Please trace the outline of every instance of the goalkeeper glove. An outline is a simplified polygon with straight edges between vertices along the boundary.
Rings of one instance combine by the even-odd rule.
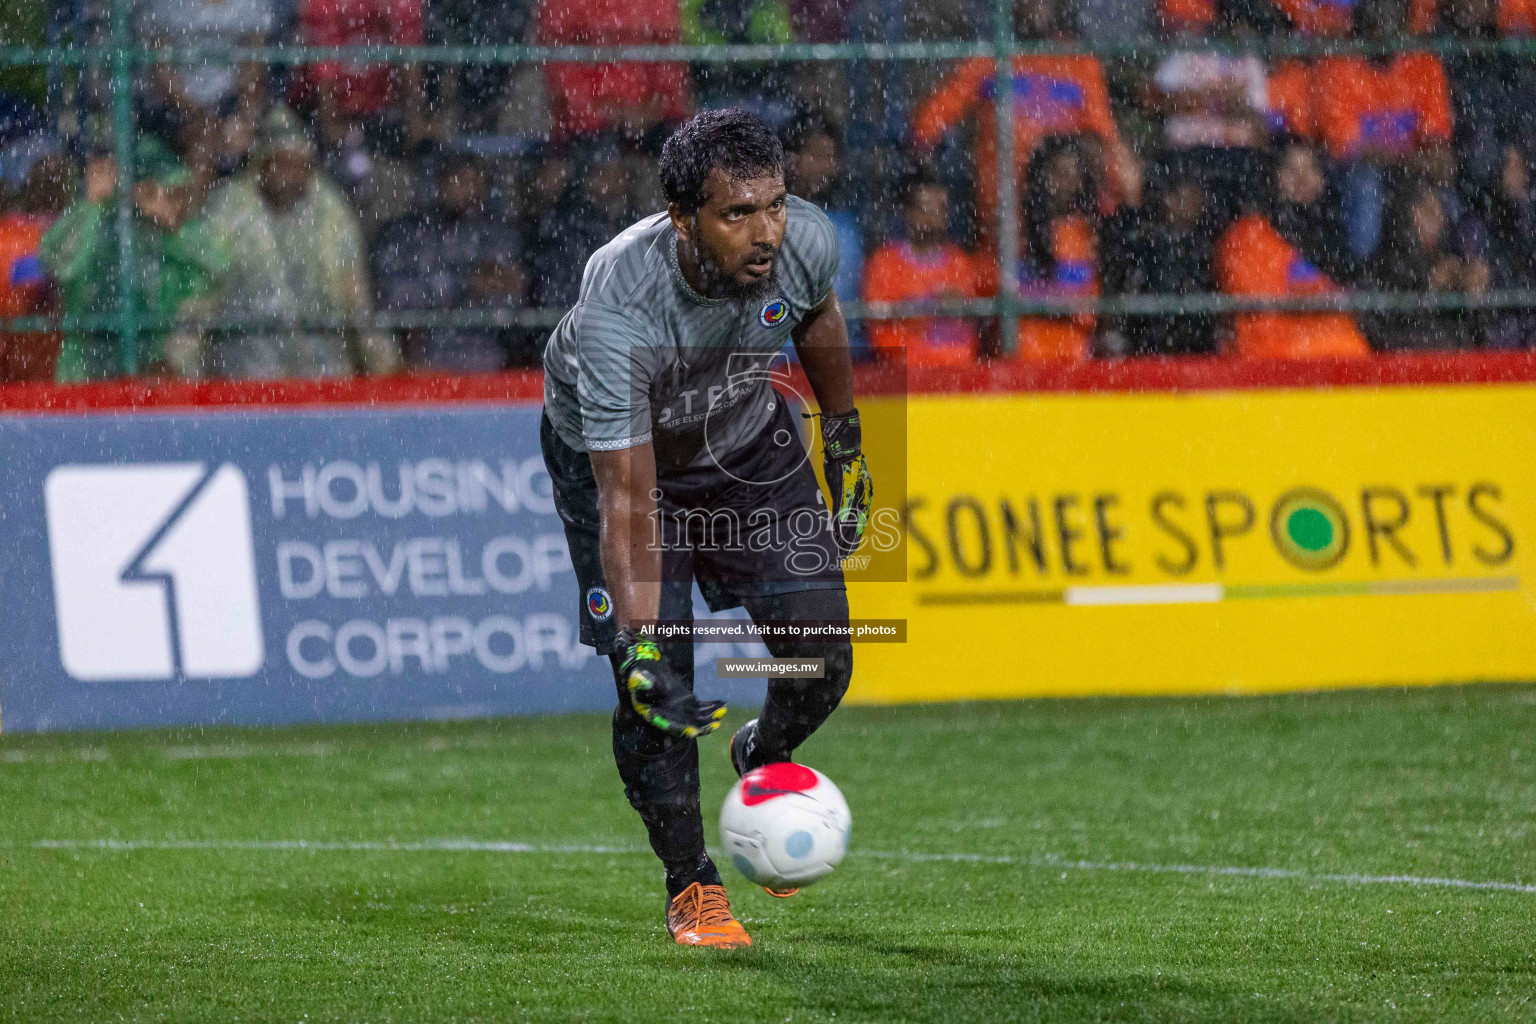
[[[862,438],[859,415],[856,409],[842,415],[823,414],[821,418],[824,447],[824,475],[831,495],[834,535],[842,551],[847,554],[857,549],[867,528],[873,493],[872,479],[862,450]]]
[[[657,643],[647,638],[637,638],[626,628],[617,634],[614,645],[621,654],[620,672],[632,707],[649,724],[673,737],[692,738],[712,732],[719,727],[727,709],[723,701],[700,701],[677,677],[663,659]]]

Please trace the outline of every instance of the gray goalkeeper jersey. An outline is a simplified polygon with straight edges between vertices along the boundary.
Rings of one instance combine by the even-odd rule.
[[[544,354],[546,412],[562,441],[579,451],[617,450],[654,442],[659,465],[675,468],[704,465],[746,443],[765,427],[773,409],[766,369],[797,323],[829,294],[838,264],[836,233],[823,211],[793,195],[788,199],[786,232],[775,266],[773,288],[751,303],[703,298],[687,284],[677,262],[675,233],[666,214],[653,215],[628,228],[589,258],[577,302],[553,331]]]

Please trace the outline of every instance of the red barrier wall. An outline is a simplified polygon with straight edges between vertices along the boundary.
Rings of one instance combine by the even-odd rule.
[[[1536,352],[1456,353],[1384,356],[1358,361],[1262,362],[1199,358],[1102,360],[1063,365],[1000,363],[959,370],[902,369],[875,365],[856,366],[855,393],[1167,391],[1513,383],[1536,382]],[[408,374],[384,378],[266,381],[131,381],[82,385],[22,384],[0,385],[0,414],[267,407],[534,403],[542,400],[543,373],[529,370],[502,374],[469,376]]]

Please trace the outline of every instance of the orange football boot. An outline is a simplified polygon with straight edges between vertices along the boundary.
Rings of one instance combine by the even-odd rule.
[[[775,898],[786,899],[796,895],[800,891],[799,887],[793,887],[781,889],[777,889],[763,885],[763,890],[769,895]]]
[[[667,930],[678,944],[723,948],[739,948],[751,946],[752,942],[745,928],[732,916],[724,887],[720,885],[704,885],[694,882],[670,901],[667,912]]]

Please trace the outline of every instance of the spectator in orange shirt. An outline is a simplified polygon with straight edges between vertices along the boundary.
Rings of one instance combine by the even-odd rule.
[[[1140,184],[1136,165],[1122,142],[1111,112],[1103,70],[1097,58],[1089,55],[1019,55],[1013,61],[1014,154],[1021,195],[1026,185],[1024,174],[1040,140],[1052,135],[1087,135],[1095,140],[1114,191],[1113,199],[1139,200]],[[975,155],[977,205],[983,240],[990,245],[997,238],[997,125],[992,113],[995,64],[990,58],[978,57],[962,62],[918,108],[911,132],[919,150],[931,150],[947,131],[974,116],[977,128]],[[1056,0],[1020,0],[1016,7],[1016,30],[1022,38],[1067,41],[1074,39],[1067,10]]]
[[[1094,297],[1099,294],[1098,248],[1099,228],[1097,170],[1078,137],[1052,136],[1042,141],[1028,167],[1028,186],[1023,197],[1018,288],[1022,298],[1061,298]],[[1088,358],[1096,320],[1091,313],[1056,316],[1025,316],[1018,320],[1018,343],[1014,355],[1020,360],[1079,361]],[[985,261],[980,272],[984,294],[995,295],[997,287],[996,263]]]
[[[1299,34],[1309,36],[1338,37],[1349,35],[1352,25],[1352,14],[1361,0],[1274,0],[1275,6],[1279,8],[1294,31]]]
[[[1214,0],[1157,0],[1157,20],[1166,32],[1202,34],[1214,25],[1217,15],[1217,5]]]
[[[1390,56],[1339,56],[1320,59],[1313,74],[1314,104],[1318,130],[1332,157],[1346,165],[1342,194],[1351,247],[1359,259],[1368,259],[1379,243],[1385,194],[1384,172],[1406,166],[1430,175],[1439,185],[1449,185],[1455,166],[1449,145],[1453,127],[1446,76],[1438,59],[1427,53],[1400,52]],[[1401,39],[1406,25],[1406,0],[1358,0],[1356,19],[1358,33],[1363,39],[1386,42]]]
[[[1254,211],[1236,220],[1220,237],[1216,251],[1216,277],[1222,292],[1233,296],[1286,298],[1331,295],[1341,291],[1335,282],[1279,231],[1264,212]],[[1352,316],[1342,313],[1259,312],[1235,314],[1229,354],[1242,358],[1283,359],[1329,359],[1360,358],[1369,355],[1369,347]],[[1303,173],[1304,162],[1282,160],[1275,171],[1277,204],[1305,204],[1307,196],[1321,195],[1322,179]]]
[[[67,204],[68,163],[58,142],[37,137],[11,145],[0,161],[5,167],[4,208],[0,215],[0,319],[52,315],[62,312],[55,286],[40,258],[40,241]],[[0,332],[0,382],[31,380],[52,381],[61,340],[58,331],[20,333]]]
[[[865,266],[863,297],[868,302],[928,301],[976,296],[976,269],[969,255],[948,237],[951,203],[948,189],[938,177],[923,173],[908,183],[902,207],[904,236],[879,246]],[[975,365],[978,357],[978,333],[976,321],[954,317],[926,317],[900,320],[868,321],[868,336],[878,358],[885,360],[899,359],[904,351],[907,365],[925,367],[963,367]]]
[[[1300,138],[1315,139],[1317,134],[1312,97],[1312,66],[1309,61],[1299,58],[1286,58],[1275,63],[1268,77],[1268,119],[1271,132],[1275,134],[1289,134]]]
[[[1402,164],[1445,149],[1451,135],[1452,123],[1448,90],[1443,68],[1433,54],[1403,53],[1383,60],[1352,56],[1326,58],[1318,63],[1313,79],[1318,129],[1331,154],[1340,161],[1366,160],[1381,164]]]

